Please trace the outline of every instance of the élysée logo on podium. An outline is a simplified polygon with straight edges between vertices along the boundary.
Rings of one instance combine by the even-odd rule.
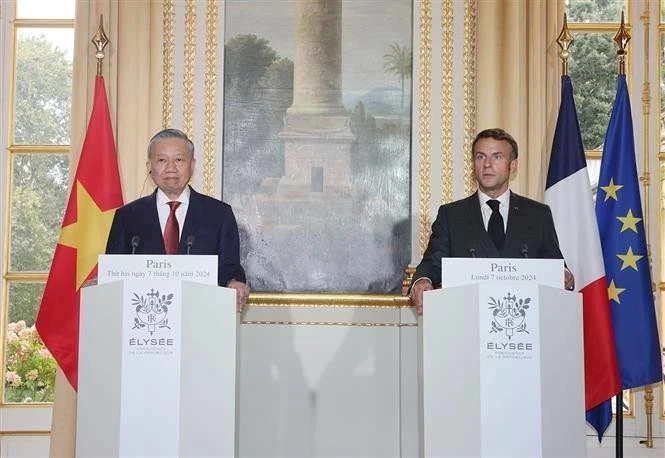
[[[492,318],[490,328],[490,333],[497,333],[504,332],[506,337],[510,340],[516,332],[529,334],[527,327],[527,311],[531,302],[531,297],[521,298],[517,298],[515,294],[509,292],[502,298],[489,297],[489,308],[492,312]]]
[[[175,342],[176,332],[172,329],[172,325],[169,321],[170,305],[175,307],[176,295],[171,291],[162,294],[158,289],[152,288],[147,292],[141,295],[135,292],[131,292],[131,304],[133,312],[128,319],[131,319],[131,328],[127,327],[128,337],[128,344],[133,354],[171,354]]]
[[[163,328],[170,329],[168,322],[168,315],[169,307],[172,303],[174,297],[174,293],[160,294],[159,290],[151,289],[150,292],[140,296],[136,293],[133,294],[132,305],[135,306],[136,315],[134,318],[134,325],[132,329],[141,329],[146,328],[151,337],[157,328]]]

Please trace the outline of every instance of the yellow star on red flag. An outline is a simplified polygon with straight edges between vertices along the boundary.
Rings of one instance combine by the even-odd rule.
[[[77,221],[62,228],[58,243],[73,248],[77,250],[76,274],[76,288],[79,289],[97,263],[99,254],[104,252],[106,241],[113,219],[115,209],[102,211],[80,181],[76,181],[77,205]]]
[[[98,255],[104,252],[107,239],[115,209],[123,205],[123,200],[113,130],[103,76],[97,75],[95,79],[94,97],[89,122],[64,215],[59,240],[56,246],[35,324],[40,336],[74,389],[78,388],[78,363],[80,290],[85,281],[96,269]]]

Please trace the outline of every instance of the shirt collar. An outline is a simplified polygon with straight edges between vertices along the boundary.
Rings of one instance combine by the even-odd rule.
[[[162,205],[166,205],[170,200],[162,190],[158,188],[157,191],[156,202],[158,207]],[[190,187],[187,185],[181,194],[176,200],[186,205],[189,201],[190,195]]]
[[[508,207],[510,199],[510,191],[508,188],[504,193],[496,198],[500,203],[500,207]],[[492,199],[491,197],[484,193],[479,189],[478,192],[478,196],[480,203],[482,209],[488,201]]]

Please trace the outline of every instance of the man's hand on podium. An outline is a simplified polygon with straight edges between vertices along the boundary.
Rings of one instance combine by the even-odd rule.
[[[84,282],[81,286],[81,288],[91,286],[95,286],[98,284],[98,280],[97,276],[95,276],[85,281]]]
[[[568,268],[564,268],[564,286],[566,290],[570,290],[570,291],[574,290],[575,286],[575,280],[573,275]]]
[[[245,305],[250,291],[248,285],[239,281],[233,279],[228,282],[227,287],[231,288],[236,290],[236,304],[238,313],[242,312]]]
[[[433,290],[433,286],[430,279],[425,277],[421,277],[414,283],[411,289],[409,296],[412,304],[415,305],[416,309],[418,315],[422,315],[423,311],[423,293],[426,291]]]

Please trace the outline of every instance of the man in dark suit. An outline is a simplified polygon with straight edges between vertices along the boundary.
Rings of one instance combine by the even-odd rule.
[[[416,268],[409,297],[421,314],[423,292],[442,284],[441,273],[441,257],[491,257],[514,258],[525,257],[562,259],[551,211],[548,206],[509,191],[510,176],[517,170],[518,147],[515,139],[502,129],[487,129],[477,135],[472,146],[474,174],[478,184],[478,191],[466,198],[441,206],[436,219],[432,226],[432,233],[422,260]],[[564,275],[566,289],[574,289],[574,276],[566,269]]]
[[[237,310],[241,312],[249,293],[245,275],[239,259],[239,235],[235,217],[229,205],[211,197],[198,193],[188,185],[195,168],[194,145],[184,132],[174,129],[165,129],[156,134],[149,142],[147,168],[157,187],[153,193],[127,204],[116,211],[109,234],[106,250],[106,254],[187,254],[218,255],[218,285],[236,289]]]

